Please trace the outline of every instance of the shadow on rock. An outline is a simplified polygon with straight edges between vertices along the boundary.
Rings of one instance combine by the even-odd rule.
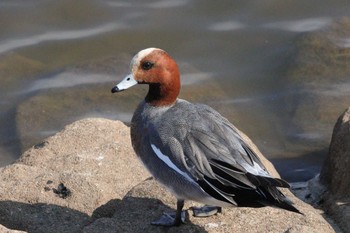
[[[32,233],[45,232],[80,232],[83,227],[89,223],[90,217],[86,214],[79,211],[57,205],[41,203],[34,204],[30,204],[12,201],[0,201],[0,223],[6,227],[11,229],[22,230]]]
[[[111,200],[105,204],[97,208],[93,213],[91,217],[88,215],[79,211],[57,205],[41,203],[32,204],[10,201],[0,201],[0,224],[10,229],[26,231],[29,233],[54,232],[83,232],[88,233],[107,232],[166,232],[207,232],[201,227],[195,225],[188,220],[183,226],[170,228],[154,226],[149,223],[154,220],[160,217],[163,212],[175,211],[157,199],[149,198],[143,198],[126,197],[122,201],[117,199]]]
[[[95,210],[91,218],[97,219],[92,224],[84,228],[84,233],[103,232],[176,232],[207,232],[203,227],[195,225],[187,219],[185,224],[184,224],[179,227],[173,227],[169,228],[165,227],[154,226],[149,223],[159,218],[165,212],[175,211],[176,210],[166,205],[161,201],[154,198],[138,197],[126,196],[122,201],[118,200],[112,200]],[[110,215],[114,212],[113,216]]]

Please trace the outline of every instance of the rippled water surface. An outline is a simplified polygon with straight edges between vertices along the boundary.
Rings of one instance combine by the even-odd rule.
[[[266,156],[273,161],[283,176],[289,180],[305,180],[318,172],[327,149],[333,125],[341,112],[333,111],[334,121],[312,123],[317,125],[311,129],[295,130],[288,118],[289,112],[284,109],[295,94],[299,102],[313,91],[340,97],[349,90],[349,83],[336,83],[330,88],[302,91],[286,84],[286,71],[292,58],[297,39],[303,35],[324,29],[343,16],[349,16],[350,8],[348,1],[283,1],[273,0],[251,1],[205,1],[185,0],[123,1],[102,0],[92,1],[56,1],[12,0],[0,2],[0,109],[0,165],[4,166],[15,160],[26,149],[58,131],[75,120],[91,116],[130,121],[133,110],[147,90],[143,86],[118,95],[109,94],[111,87],[126,74],[131,57],[139,50],[149,47],[159,47],[169,52],[177,61],[181,68],[183,88],[180,96],[195,102],[203,102],[217,109],[239,128],[250,136]],[[306,115],[293,121],[294,126],[312,119]],[[349,38],[337,39],[338,46],[349,47]]]

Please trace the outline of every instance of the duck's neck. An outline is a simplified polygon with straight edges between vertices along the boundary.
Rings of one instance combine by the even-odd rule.
[[[152,83],[154,84],[149,84],[149,89],[148,93],[145,98],[146,103],[148,103],[153,106],[169,106],[173,104],[176,100],[179,93],[179,89],[178,86],[174,87],[175,86],[168,86],[164,84],[156,83]]]

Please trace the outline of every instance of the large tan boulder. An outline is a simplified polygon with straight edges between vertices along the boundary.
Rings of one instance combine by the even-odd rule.
[[[54,228],[58,232],[78,232],[91,221],[90,217],[94,211],[113,199],[121,199],[134,186],[149,176],[134,155],[130,143],[129,129],[123,123],[104,119],[86,119],[74,123],[68,126],[61,132],[36,145],[24,153],[18,161],[12,165],[7,166],[0,169],[0,224],[12,229],[27,230],[31,232],[51,232]],[[61,182],[70,190],[71,194],[65,198],[61,198],[54,191]]]
[[[64,130],[36,145],[24,153],[16,163],[0,169],[0,224],[10,229],[32,232],[163,232],[164,228],[151,226],[150,221],[160,216],[164,212],[175,208],[175,198],[161,186],[151,179],[134,154],[130,143],[129,128],[120,122],[103,119],[84,119],[67,126]],[[268,207],[259,209],[245,208],[225,208],[222,214],[207,218],[199,218],[189,217],[188,223],[176,228],[167,229],[171,232],[326,232],[335,232],[322,216],[322,212],[299,200],[289,190],[282,190],[305,216],[278,209]],[[277,176],[278,174],[272,165],[267,160],[263,159],[271,173]],[[58,188],[61,183],[70,191]],[[186,208],[196,203],[188,202]],[[260,151],[255,151],[261,156]]]

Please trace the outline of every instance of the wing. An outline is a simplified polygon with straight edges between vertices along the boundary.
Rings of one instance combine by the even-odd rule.
[[[203,127],[198,125],[193,126],[191,136],[193,141],[189,143],[194,147],[198,147],[194,150],[189,150],[184,153],[188,155],[194,152],[206,156],[214,175],[210,174],[204,174],[204,179],[199,181],[202,188],[213,195],[217,198],[222,198],[227,199],[228,196],[233,198],[239,205],[248,205],[243,202],[247,199],[259,199],[280,200],[283,196],[278,190],[274,191],[276,187],[290,187],[288,183],[281,179],[271,177],[267,170],[255,152],[249,146],[240,135],[238,130],[233,125],[214,110],[209,107],[204,105],[199,105],[197,111],[202,119],[206,119],[207,124]],[[244,199],[240,199],[243,195]]]
[[[250,197],[251,200],[260,198],[267,199],[280,199],[281,193],[269,191],[269,187],[289,187],[289,184],[281,179],[271,177],[259,158],[240,135],[238,130],[226,119],[221,116],[218,112],[205,105],[194,105],[195,109],[191,108],[187,109],[181,114],[185,114],[183,119],[174,119],[170,122],[164,122],[157,126],[158,137],[150,143],[155,145],[161,141],[163,145],[159,145],[165,152],[165,154],[172,154],[169,158],[171,163],[198,183],[202,189],[217,199],[237,205],[242,205],[242,201],[239,196],[244,195],[244,200]],[[170,113],[174,115],[178,115],[178,113]],[[186,121],[186,119],[191,119],[191,121]]]

